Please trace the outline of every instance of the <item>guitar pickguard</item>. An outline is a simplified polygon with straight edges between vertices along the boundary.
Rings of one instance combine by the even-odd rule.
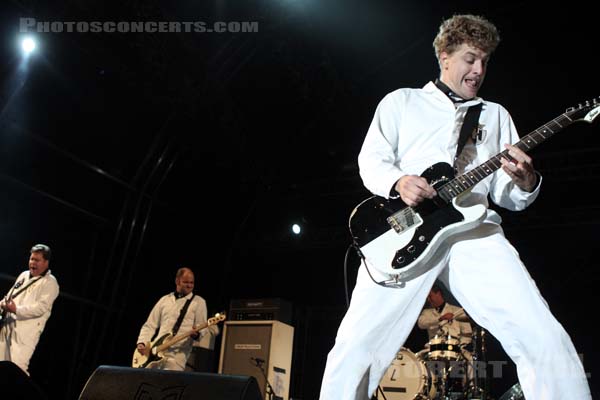
[[[396,252],[393,258],[392,264],[392,268],[396,269],[405,267],[416,260],[428,247],[436,234],[442,229],[447,226],[464,220],[463,215],[451,206],[448,206],[425,215],[423,218],[423,223],[417,227],[411,240],[403,247]]]
[[[438,195],[432,199],[423,200],[417,207],[409,207],[400,199],[386,199],[378,196],[374,196],[362,202],[352,213],[350,221],[350,229],[355,242],[360,248],[362,254],[370,264],[378,266],[379,270],[388,274],[398,276],[418,265],[422,266],[427,263],[441,242],[455,231],[460,231],[472,226],[484,211],[477,207],[476,212],[466,212],[469,218],[465,218],[465,209],[457,209],[455,203],[446,201],[444,197]],[[449,164],[438,163],[428,169],[421,175],[437,189],[453,179],[453,169]]]

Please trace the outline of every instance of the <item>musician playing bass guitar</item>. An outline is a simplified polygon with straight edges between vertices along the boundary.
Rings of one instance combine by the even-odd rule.
[[[450,220],[456,226],[464,217],[453,202],[434,215],[432,221],[422,221],[423,215],[412,212],[422,204],[433,209],[446,203],[471,183],[481,180],[457,200],[461,206],[481,215],[468,228],[439,241],[437,252],[423,253],[427,260],[419,271],[394,278],[373,267],[379,255],[391,250],[392,246],[383,246],[379,252],[368,241],[380,232],[375,228],[359,232],[367,239],[360,249],[366,260],[360,268],[349,308],[339,327],[334,347],[329,353],[321,389],[321,400],[365,400],[373,395],[383,375],[412,330],[434,281],[439,277],[472,319],[499,340],[506,352],[516,364],[519,379],[525,398],[552,400],[570,399],[587,400],[591,398],[584,370],[569,336],[552,314],[516,251],[504,236],[499,215],[488,208],[488,196],[495,203],[510,210],[522,210],[534,201],[540,190],[541,178],[534,170],[531,158],[517,144],[519,137],[510,115],[503,106],[476,96],[485,78],[490,57],[500,40],[496,27],[482,16],[456,15],[443,22],[433,43],[440,70],[440,77],[421,88],[405,88],[389,93],[378,105],[358,158],[360,174],[367,189],[379,197],[371,205],[385,209],[390,198],[397,198],[406,204],[406,210],[381,220],[388,227],[381,231],[384,245],[401,237],[404,232],[415,233],[405,251],[385,256],[395,264],[390,269],[400,267],[434,240],[430,234]],[[474,172],[442,191],[436,189],[438,181],[448,181],[454,173],[462,174],[470,171]],[[423,176],[429,167],[442,162],[449,167],[430,179]],[[563,127],[556,123],[539,131],[539,138]],[[473,168],[501,152],[501,157],[477,170]],[[460,135],[466,120],[473,122],[473,128]],[[532,137],[524,146],[533,146],[536,139]],[[524,63],[523,73],[534,75]],[[461,135],[466,139],[464,146],[458,146]],[[356,229],[351,229],[354,240],[359,234]]]
[[[151,352],[150,343],[153,337],[161,338],[169,333],[176,337],[177,332],[190,332],[190,336],[176,343],[164,351],[159,362],[155,362],[143,367],[169,370],[184,371],[186,363],[192,349],[193,340],[199,340],[203,335],[211,330],[218,335],[218,326],[214,324],[203,330],[199,330],[195,327],[206,326],[207,320],[207,309],[205,300],[193,293],[194,285],[194,272],[188,268],[181,268],[177,271],[175,280],[176,288],[175,292],[163,296],[153,308],[147,320],[141,328],[137,342],[137,351],[146,358]]]

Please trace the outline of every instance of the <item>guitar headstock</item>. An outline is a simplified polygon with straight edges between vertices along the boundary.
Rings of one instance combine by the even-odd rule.
[[[224,310],[223,312],[217,313],[214,316],[214,317],[209,318],[207,322],[207,326],[209,326],[217,324],[217,323],[225,320],[226,318],[226,314]]]
[[[588,101],[575,107],[572,107],[566,110],[565,115],[574,121],[582,120],[590,123],[600,114],[600,97]]]

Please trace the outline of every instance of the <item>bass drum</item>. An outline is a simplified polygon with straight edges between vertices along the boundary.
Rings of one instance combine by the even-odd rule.
[[[380,382],[380,387],[386,400],[420,400],[431,399],[435,397],[435,385],[433,384],[431,376],[424,362],[416,356],[413,352],[406,348],[401,348],[394,359]]]

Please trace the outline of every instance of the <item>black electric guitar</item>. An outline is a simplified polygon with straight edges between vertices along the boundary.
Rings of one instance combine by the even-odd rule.
[[[133,353],[132,364],[132,368],[151,368],[156,365],[159,364],[164,356],[163,352],[178,342],[187,338],[199,330],[206,328],[226,319],[226,315],[224,311],[216,314],[205,323],[195,327],[193,330],[174,336],[170,333],[165,334],[150,343],[146,343],[146,348],[150,350],[148,355],[142,355],[136,348]]]
[[[479,166],[455,178],[453,168],[447,163],[440,162],[428,168],[421,174],[436,190],[438,195],[432,200],[426,199],[415,207],[409,207],[401,199],[388,199],[378,196],[373,196],[363,201],[352,211],[349,221],[349,228],[354,242],[370,266],[397,281],[401,281],[428,270],[432,258],[441,244],[454,234],[472,229],[481,223],[486,215],[486,207],[480,204],[469,207],[462,207],[457,204],[460,196],[501,167],[501,158],[511,159],[507,149]],[[600,97],[568,109],[566,112],[522,138],[515,145],[525,153],[564,128],[577,121],[584,121],[591,123],[600,113]]]

